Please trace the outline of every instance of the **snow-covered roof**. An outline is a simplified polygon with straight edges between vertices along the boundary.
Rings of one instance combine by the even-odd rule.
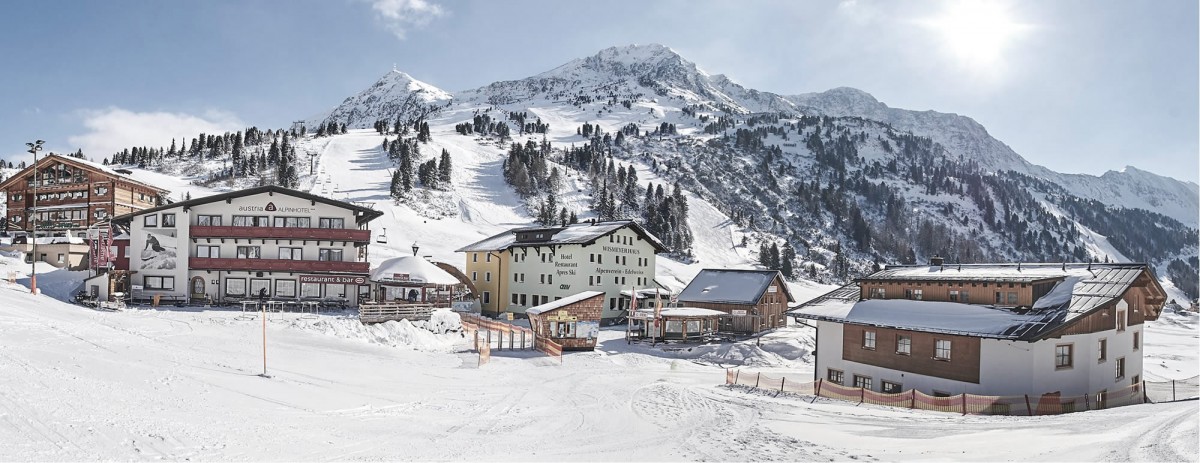
[[[1020,271],[1027,272],[1037,280],[1056,278],[1061,279],[1029,308],[1014,308],[949,302],[896,299],[860,300],[860,283],[875,281],[874,274],[842,287],[797,307],[789,312],[795,317],[820,320],[863,324],[913,330],[1009,339],[1034,339],[1105,306],[1121,297],[1148,268],[1143,264],[1053,264],[1042,264],[1031,267],[1023,265]],[[973,274],[987,282],[994,277],[1012,278],[1017,264],[977,265]],[[917,274],[915,267],[901,267],[900,271],[888,275]],[[962,281],[976,281],[972,278],[958,277]],[[1151,287],[1157,285],[1153,278],[1149,278]]]
[[[528,315],[538,315],[550,311],[562,308],[568,305],[583,301],[595,297],[604,295],[604,292],[596,291],[584,291],[571,296],[529,308],[524,312]]]
[[[660,298],[665,298],[670,296],[673,294],[671,290],[658,288],[660,289],[638,289],[637,294],[639,299],[644,298],[653,298],[657,295]],[[631,297],[633,292],[630,290],[626,289],[619,292],[623,297]]]
[[[754,305],[761,299],[763,294],[777,277],[782,280],[781,272],[774,270],[703,269],[680,294],[677,300],[685,302],[724,303]],[[795,301],[786,285],[782,286],[788,302]]]
[[[729,315],[727,313],[715,310],[695,307],[664,307],[659,312],[660,316],[665,317],[703,317]],[[638,318],[652,318],[654,314],[655,310],[651,308],[637,310]]]
[[[79,158],[52,153],[38,160],[38,165],[43,166],[48,162],[54,161],[79,164],[83,166],[124,180],[151,188],[164,193],[168,191],[157,186],[135,179],[130,175],[116,170],[103,164],[80,158]],[[16,173],[0,184],[0,187],[4,187],[9,183],[23,177],[25,172],[35,167],[31,165]]]
[[[644,239],[661,252],[667,249],[660,241],[635,222],[630,220],[574,224],[563,227],[540,227],[534,228],[526,227],[509,230],[468,245],[456,250],[460,252],[496,251],[505,250],[513,247],[555,245],[560,244],[590,244],[602,237],[626,227],[630,227]],[[554,233],[548,239],[529,242],[517,242],[517,236],[519,232],[525,232],[544,229],[548,233]]]
[[[1145,266],[1140,264],[1020,263],[989,263],[985,264],[908,265],[892,266],[858,279],[860,281],[987,281],[1026,282],[1062,278],[1068,276],[1083,276],[1102,268],[1131,268],[1139,270]]]
[[[370,281],[385,283],[402,283],[448,285],[460,284],[459,280],[449,273],[423,258],[414,256],[402,256],[386,260],[370,271]]]

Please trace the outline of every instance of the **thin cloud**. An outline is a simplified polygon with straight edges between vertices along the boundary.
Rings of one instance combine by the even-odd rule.
[[[408,29],[425,25],[437,17],[443,16],[447,12],[440,5],[426,0],[372,0],[372,8],[387,28],[399,39],[405,39]]]
[[[226,111],[210,110],[200,115],[164,112],[136,112],[116,107],[110,107],[105,109],[80,111],[87,132],[68,137],[69,143],[82,149],[86,157],[98,159],[108,157],[121,150],[132,147],[168,147],[172,139],[190,139],[201,133],[216,134],[243,129],[246,125],[235,115]]]

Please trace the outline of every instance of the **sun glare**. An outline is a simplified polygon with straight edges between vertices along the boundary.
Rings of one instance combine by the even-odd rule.
[[[946,9],[938,16],[921,22],[939,33],[944,47],[952,57],[968,67],[974,68],[991,69],[1001,63],[1004,53],[1024,27],[1013,19],[1006,4],[995,1],[955,1],[946,3]]]

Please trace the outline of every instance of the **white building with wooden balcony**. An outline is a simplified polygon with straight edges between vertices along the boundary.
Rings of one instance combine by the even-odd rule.
[[[131,237],[128,252],[133,285],[140,288],[133,296],[147,298],[158,294],[172,300],[205,300],[218,301],[251,298],[341,300],[352,306],[369,294],[367,248],[372,236],[367,223],[383,213],[366,207],[275,186],[264,186],[180,202],[135,212],[116,218],[115,222],[128,227]]]

